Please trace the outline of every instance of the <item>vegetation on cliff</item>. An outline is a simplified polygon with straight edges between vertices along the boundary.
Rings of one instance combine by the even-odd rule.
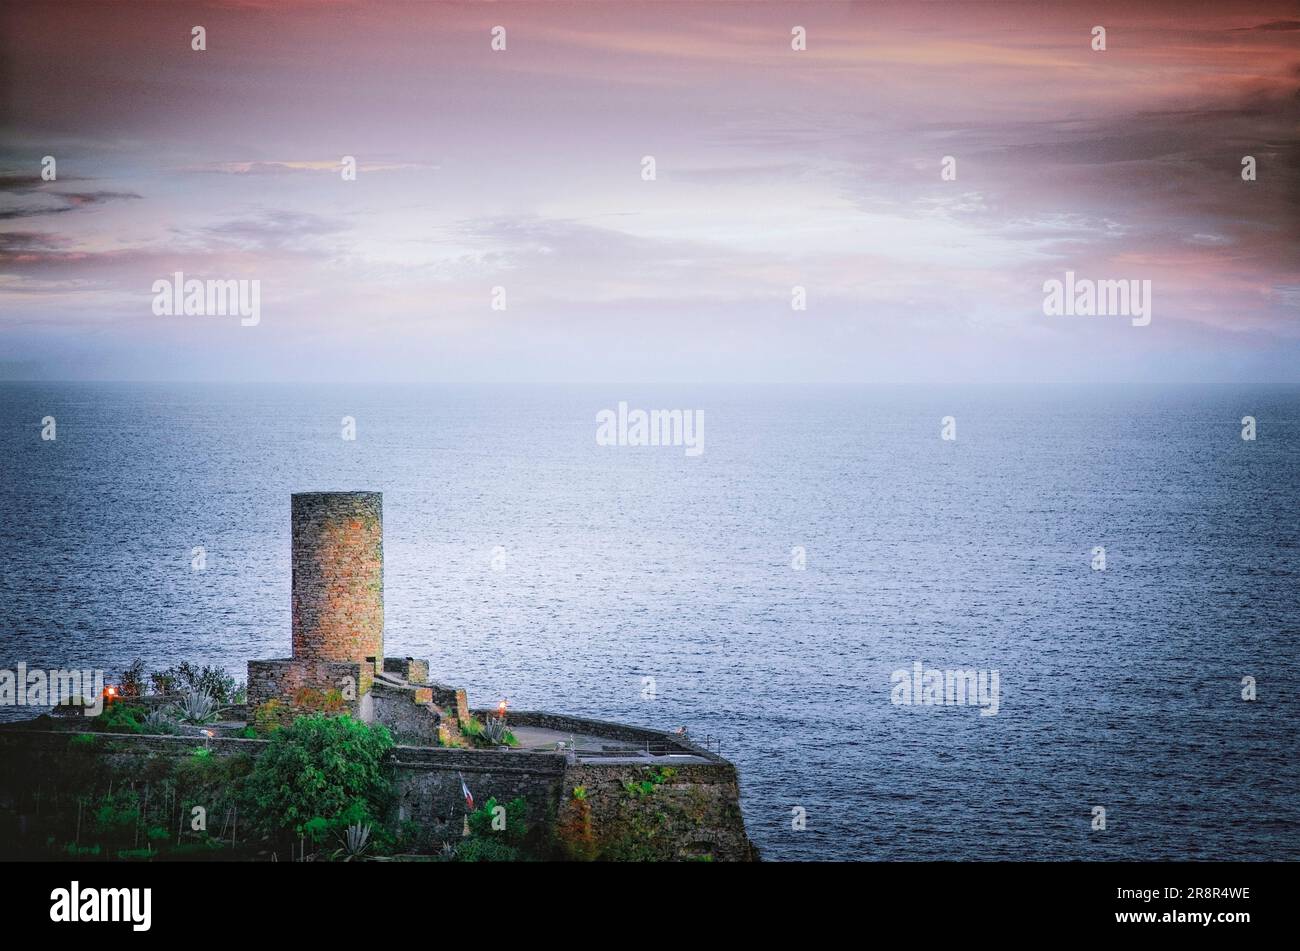
[[[130,753],[132,744],[104,733],[148,733],[144,708],[116,702],[91,722],[92,732],[71,734],[62,750],[26,750],[7,777],[0,777],[0,799],[11,799],[16,809],[0,816],[0,835],[30,855],[130,859],[205,857],[241,858],[275,855],[347,859],[363,852],[381,853],[402,847],[400,832],[392,835],[381,825],[392,791],[386,757],[393,741],[382,726],[371,727],[345,716],[309,715],[276,732],[260,754],[215,755],[201,737],[183,758],[167,752],[132,759],[128,777],[112,766],[114,753]],[[34,789],[26,779],[40,776]]]
[[[384,759],[394,742],[383,725],[368,726],[347,716],[317,715],[298,717],[290,726],[273,732],[267,749],[258,757],[247,780],[245,792],[259,829],[272,837],[291,834],[320,844],[345,832],[349,825],[377,826],[386,813],[392,786]]]

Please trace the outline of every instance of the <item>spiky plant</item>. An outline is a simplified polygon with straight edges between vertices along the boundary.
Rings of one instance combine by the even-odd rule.
[[[368,850],[370,843],[371,828],[370,824],[353,823],[348,826],[342,841],[342,847],[334,853],[336,858],[342,857],[342,861],[351,861],[360,857]]]
[[[168,709],[160,707],[156,707],[146,716],[142,722],[143,731],[147,734],[162,735],[172,735],[179,732],[178,725]]]
[[[505,719],[501,717],[488,717],[483,724],[481,732],[482,738],[493,745],[504,745],[506,741],[507,731]]]
[[[202,690],[192,689],[184,692],[175,708],[176,715],[182,722],[199,725],[208,723],[217,719],[219,712],[218,702],[212,695]]]

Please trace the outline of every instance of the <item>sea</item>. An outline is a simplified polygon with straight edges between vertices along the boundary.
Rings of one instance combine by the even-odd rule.
[[[765,860],[1297,860],[1300,838],[1300,389],[1268,386],[696,387],[677,385],[497,386],[0,383],[0,667],[162,668],[181,661],[222,665],[242,681],[247,660],[290,655],[290,493],[366,489],[383,493],[387,654],[428,658],[435,681],[467,687],[472,705],[559,712],[679,729],[737,764],[747,828]],[[598,415],[620,406],[701,413],[703,447],[598,444]],[[997,673],[997,708],[911,689],[920,670]]]

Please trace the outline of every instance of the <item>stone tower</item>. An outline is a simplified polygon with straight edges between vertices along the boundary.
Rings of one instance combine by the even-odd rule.
[[[382,494],[377,492],[315,492],[293,494],[291,501],[292,569],[292,648],[294,660],[311,661],[356,662],[369,665],[373,672],[383,672],[384,616]]]
[[[248,719],[262,725],[263,721],[290,722],[297,713],[315,711],[350,714],[368,722],[373,716],[372,686],[384,670],[383,642],[384,622],[382,495],[377,492],[320,492],[294,494],[291,499],[292,607],[292,658],[248,661]]]

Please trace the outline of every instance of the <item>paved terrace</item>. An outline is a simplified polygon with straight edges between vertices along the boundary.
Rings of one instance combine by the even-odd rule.
[[[690,763],[705,763],[709,760],[692,752],[669,744],[658,744],[652,741],[637,742],[559,730],[537,726],[511,725],[510,729],[519,743],[519,750],[542,752],[572,752],[579,762],[636,763],[652,762],[667,765],[675,762]]]
[[[507,715],[508,726],[518,742],[521,751],[570,753],[578,762],[620,763],[665,765],[714,762],[719,759],[708,751],[698,748],[686,738],[667,733],[594,720],[535,712],[512,712]],[[473,711],[481,719],[496,712],[487,709]]]

